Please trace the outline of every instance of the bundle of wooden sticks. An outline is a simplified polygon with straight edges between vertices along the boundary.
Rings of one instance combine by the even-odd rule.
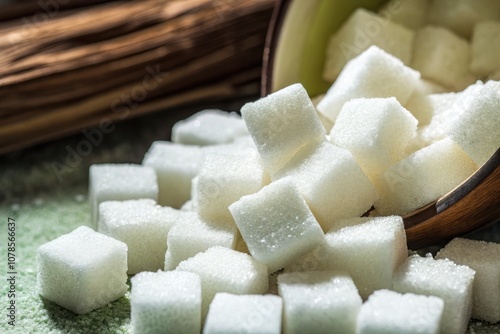
[[[261,63],[265,37],[274,0],[210,0],[70,1],[47,0],[43,1],[24,0],[3,5],[0,16],[0,154],[96,126],[102,121],[118,121],[154,111],[165,110],[181,105],[230,97],[258,94]]]

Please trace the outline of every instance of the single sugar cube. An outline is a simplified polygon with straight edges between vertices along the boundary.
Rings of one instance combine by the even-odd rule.
[[[202,319],[205,319],[210,304],[215,295],[219,292],[224,292],[241,295],[244,294],[264,294],[268,289],[268,274],[267,267],[253,259],[250,255],[238,252],[228,248],[220,246],[214,246],[206,251],[180,263],[176,269],[178,271],[185,271],[194,273],[199,275],[201,279],[202,289]]]
[[[352,153],[367,176],[377,175],[386,169],[391,165],[404,157],[405,149],[415,133],[418,122],[393,96],[392,98],[364,98],[354,99],[344,104],[332,130],[330,134],[330,141],[337,146],[347,149]]]
[[[153,168],[156,172],[158,178],[159,192],[159,196],[158,203],[163,206],[170,206],[176,208],[180,208],[186,201],[190,199],[191,181],[198,173],[204,157],[203,151],[200,147],[173,143],[162,141],[158,141],[153,143],[143,159],[142,164]]]
[[[247,245],[250,252],[255,259],[267,265],[270,273],[282,268],[292,262],[295,258],[308,252],[324,239],[323,231],[299,191],[294,185],[292,178],[284,178],[270,184],[254,194],[243,197],[229,207],[242,236]]]
[[[406,158],[388,168],[377,182],[380,198],[374,205],[380,213],[386,215],[393,214],[402,215],[419,208],[435,200],[452,190],[476,171],[478,167],[460,147],[448,137],[417,151]]]
[[[475,93],[472,98],[466,100],[462,106],[464,110],[447,129],[447,134],[479,165],[483,164],[500,148],[500,92],[496,90],[495,83],[490,81]]]
[[[473,286],[473,300],[472,317],[493,323],[500,322],[500,244],[496,243],[459,238],[455,238],[439,251],[435,258],[440,259],[448,259],[460,265],[465,265],[476,271]]]
[[[273,181],[286,177],[291,177],[294,183],[306,200],[311,210],[325,232],[335,225],[338,220],[353,217],[359,217],[369,210],[378,197],[374,187],[353,156],[348,150],[337,147],[326,141],[312,147],[305,147],[281,170],[273,176]]]
[[[222,246],[235,249],[237,240],[237,229],[234,223],[220,224],[215,224],[204,221],[199,218],[196,212],[183,212],[180,217],[179,221],[170,230],[167,237],[165,238],[167,247],[166,254],[164,251],[164,266],[165,270],[173,270],[177,267],[179,263],[192,257],[199,253],[204,251],[213,246]]]
[[[393,56],[376,46],[372,46],[348,62],[337,79],[329,89],[322,101],[317,106],[318,111],[329,119],[334,123],[343,105],[353,98],[394,97],[403,105],[408,101],[418,83],[420,76],[418,72],[404,65],[402,61]]]
[[[409,64],[411,56],[414,36],[414,32],[403,26],[393,22],[382,16],[362,8],[357,8],[351,15],[330,39],[327,48],[326,62],[323,77],[328,82],[333,82],[337,77],[347,62],[351,59],[357,56],[371,46],[375,45],[403,61],[404,63]]]
[[[411,256],[399,267],[394,276],[393,283],[393,290],[402,293],[412,293],[424,295],[432,295],[442,298],[444,302],[444,308],[441,325],[441,333],[447,334],[458,333],[465,333],[471,313],[472,305],[472,290],[475,273],[475,271],[466,266],[457,265],[451,261],[447,260],[435,260],[431,257],[420,257],[416,255]]]
[[[264,170],[259,158],[255,156],[212,155],[206,157],[199,173],[193,197],[198,214],[204,219],[212,222],[225,221],[231,221],[232,217],[228,207],[242,197],[256,192],[263,187],[266,178]]]
[[[496,71],[500,70],[499,56],[500,52],[500,22],[490,21],[479,23],[475,26],[471,42],[472,50],[472,58],[470,66],[472,72],[479,76],[488,76]]]
[[[378,11],[379,15],[391,21],[399,24],[413,30],[416,30],[424,26],[427,22],[427,12],[429,0],[391,0]]]
[[[411,67],[419,71],[423,78],[430,80],[454,90],[461,90],[474,82],[475,78],[469,71],[469,62],[471,58],[471,52],[469,43],[445,28],[428,26],[418,31],[415,41],[415,44]]]
[[[120,241],[124,242],[128,247],[128,274],[131,275],[143,271],[155,271],[164,267],[164,257],[167,245],[167,235],[172,226],[179,220],[180,212],[175,209],[167,207],[160,207],[154,200],[146,199],[142,200],[114,201],[107,201],[100,204],[99,209],[99,218],[98,231]]]
[[[355,333],[356,320],[362,301],[352,280],[348,275],[331,271],[311,271],[298,273],[283,273],[278,276],[278,284],[279,294],[283,299],[284,308],[283,327],[284,333]]]
[[[97,224],[98,218],[98,207],[101,202],[113,200],[127,200],[148,198],[156,201],[159,193],[157,179],[154,169],[145,166],[130,164],[98,164],[90,166],[89,172],[89,200],[91,208],[93,224]]]
[[[142,272],[131,278],[131,284],[132,286],[130,298],[131,310],[131,320],[134,333],[138,334],[145,333],[171,333],[198,334],[201,330],[201,304],[202,300],[201,283],[200,278],[195,274],[187,272],[159,272]]]
[[[326,134],[313,105],[302,84],[294,84],[252,103],[248,103],[242,107],[241,112],[243,118],[262,158],[266,170],[271,174],[283,166],[301,147],[310,142],[323,140]]]
[[[239,136],[247,135],[248,131],[244,122],[238,114],[225,112],[220,110],[215,110],[211,109],[201,111],[186,119],[175,123],[172,129],[172,142],[189,145],[198,145],[202,146],[229,143]]]
[[[82,226],[43,245],[38,248],[36,257],[37,267],[37,285],[38,293],[43,297],[78,314],[84,314],[101,307],[125,295],[127,291],[127,247],[124,243],[94,231],[87,227]]]
[[[281,334],[282,312],[282,301],[281,297],[272,295],[235,295],[227,293],[217,293],[210,305],[205,325],[204,324],[203,334],[232,334],[236,333],[261,334]]]
[[[388,290],[379,290],[374,292],[362,306],[357,321],[357,333],[362,334],[382,333],[387,334],[404,334],[408,333],[431,334],[438,334],[440,331],[441,320],[444,307],[444,303],[442,299],[438,297],[413,294],[412,293],[402,294]]]

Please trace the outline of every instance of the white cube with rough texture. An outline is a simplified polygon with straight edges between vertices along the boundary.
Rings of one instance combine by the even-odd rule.
[[[354,98],[391,97],[396,97],[402,105],[406,104],[418,83],[420,76],[418,72],[404,65],[402,61],[384,51],[376,46],[372,46],[348,62],[337,79],[329,89],[325,96],[317,106],[318,111],[335,123],[338,114],[345,103]]]
[[[128,289],[127,282],[127,247],[124,243],[97,232],[87,227],[82,226],[70,232],[40,246],[37,250],[36,258],[37,266],[37,290],[40,295],[53,302],[78,314],[84,314],[101,307],[125,295]]]
[[[151,145],[142,162],[143,165],[152,167],[155,171],[158,179],[159,192],[158,203],[164,206],[170,206],[176,208],[180,208],[186,201],[190,199],[191,181],[198,173],[204,157],[202,149],[197,146],[179,144],[163,141],[156,141]]]
[[[167,238],[165,238],[167,246],[166,254],[164,251],[164,270],[173,270],[177,267],[179,263],[200,253],[214,246],[220,246],[235,249],[238,237],[237,228],[232,222],[224,224],[216,224],[204,221],[199,218],[196,212],[183,212],[177,224],[171,228]]]
[[[454,90],[462,90],[475,81],[475,77],[469,72],[469,64],[471,57],[471,50],[469,42],[450,31],[441,27],[428,26],[418,31],[415,39],[415,43],[411,67],[419,71],[423,78],[430,80]]]
[[[442,298],[444,302],[444,308],[441,325],[441,333],[448,334],[465,333],[471,313],[472,305],[472,291],[475,271],[466,266],[457,265],[451,261],[447,260],[435,260],[431,257],[421,257],[417,255],[411,256],[399,267],[394,276],[393,283],[393,290],[402,293],[411,293],[436,296]]]
[[[148,333],[148,334],[161,333],[198,334],[201,330],[201,304],[202,300],[201,283],[200,278],[195,274],[187,272],[159,272],[142,272],[131,278],[131,292],[130,299],[132,328],[135,334]]]
[[[259,158],[255,156],[215,155],[211,155],[206,157],[200,170],[194,191],[193,198],[197,211],[201,218],[213,222],[220,222],[231,221],[232,217],[228,207],[243,196],[252,194],[261,189],[266,181],[266,174]]]
[[[89,200],[91,208],[93,224],[97,224],[98,218],[98,208],[100,203],[106,201],[141,199],[145,198],[157,201],[159,192],[157,177],[154,170],[150,167],[132,164],[96,164],[90,166],[89,173]]]
[[[500,51],[500,22],[490,21],[479,23],[475,26],[471,42],[472,56],[470,67],[472,72],[477,75],[486,77],[500,70],[500,63],[499,59]]]
[[[295,258],[312,250],[316,245],[324,239],[323,231],[291,178],[284,178],[270,184],[254,194],[243,197],[229,207],[242,236],[248,247],[249,251],[256,260],[267,265],[270,273],[282,268],[292,262]]]
[[[335,145],[349,150],[353,155],[366,175],[370,177],[380,173],[405,156],[405,149],[408,144],[415,134],[418,122],[412,114],[402,106],[393,96],[392,98],[363,98],[353,99],[344,104],[330,133],[330,141]]]
[[[413,31],[384,17],[363,8],[357,8],[349,17],[337,31],[331,36],[327,47],[325,68],[323,74],[323,78],[328,82],[333,82],[337,77],[349,60],[357,56],[374,44],[409,65],[411,57],[413,40],[415,35]]]
[[[399,24],[413,30],[416,30],[424,26],[427,22],[427,13],[429,2],[429,0],[391,0],[383,6],[378,12],[379,15],[391,21]]]
[[[348,275],[331,271],[310,271],[298,273],[283,273],[278,276],[278,284],[279,294],[283,299],[283,333],[287,334],[318,333],[355,333],[356,320],[362,301],[352,280]]]
[[[321,144],[303,148],[285,167],[273,176],[273,180],[278,180],[285,177],[291,177],[294,183],[306,200],[311,210],[325,232],[335,225],[338,220],[353,217],[359,217],[371,208],[374,202],[378,198],[375,188],[359,166],[353,156],[348,150],[337,147],[326,141]]]
[[[479,165],[484,164],[500,147],[500,91],[497,90],[494,82],[489,81],[472,95],[473,98],[468,99],[462,104],[463,112],[448,126],[446,133]]]
[[[361,307],[357,321],[357,334],[371,334],[375,333],[394,334],[437,334],[440,332],[441,322],[444,306],[443,300],[440,297],[419,295],[411,293],[402,294],[388,290],[376,290]]]
[[[172,142],[190,145],[198,145],[202,146],[229,143],[239,136],[247,135],[248,131],[244,122],[238,114],[226,112],[219,110],[210,109],[198,112],[190,117],[186,119],[176,122],[172,128]]]
[[[194,273],[200,276],[202,287],[202,321],[206,317],[210,303],[216,294],[220,292],[224,292],[241,295],[246,294],[264,294],[268,289],[268,274],[267,267],[263,264],[258,262],[249,255],[225,247],[215,246],[204,252],[200,253],[193,257],[180,263],[176,269],[178,271],[185,271]]]
[[[391,288],[393,273],[400,264],[404,262],[407,256],[406,236],[402,218],[398,216],[387,216],[389,217],[358,218],[342,221],[341,226],[334,228],[325,235],[326,242],[320,245],[314,250],[305,256],[299,259],[292,265],[286,268],[287,271],[324,270],[342,270],[351,276],[358,289],[361,296],[365,299],[374,291],[380,289]]]
[[[255,334],[281,334],[282,316],[282,301],[281,297],[272,295],[235,295],[227,293],[217,293],[210,305],[203,331],[203,334],[236,334],[240,333]]]
[[[132,275],[142,271],[155,271],[164,268],[164,257],[167,245],[167,236],[171,228],[180,218],[180,211],[169,207],[162,207],[156,204],[155,200],[147,199],[141,200],[115,201],[108,201],[104,202],[99,205],[99,218],[98,231],[126,244],[128,248],[128,274]]]
[[[465,265],[476,271],[473,286],[473,300],[472,317],[493,323],[500,322],[500,244],[496,243],[459,238],[455,238],[436,254],[436,259],[448,259],[460,265]]]
[[[378,180],[376,184],[379,191],[380,199],[373,204],[379,213],[386,215],[393,214],[402,215],[419,208],[435,200],[452,190],[476,171],[478,167],[470,157],[454,142],[449,138],[445,138],[417,151],[406,158],[388,168]]]
[[[304,87],[300,84],[294,84],[269,95],[255,102],[245,104],[241,110],[242,116],[262,158],[266,170],[271,174],[283,166],[301,147],[310,142],[323,140],[326,134],[313,105]]]

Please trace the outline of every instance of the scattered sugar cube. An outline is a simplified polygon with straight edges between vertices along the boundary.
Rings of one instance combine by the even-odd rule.
[[[448,334],[465,333],[471,313],[472,305],[472,289],[475,271],[466,266],[457,265],[448,260],[435,260],[430,257],[420,257],[417,255],[408,258],[395,273],[393,283],[393,290],[402,293],[412,293],[426,295],[433,295],[442,298],[444,302],[444,308],[441,325],[441,333]]]
[[[242,197],[256,192],[262,188],[265,182],[266,177],[263,167],[259,158],[255,156],[212,155],[206,157],[200,170],[194,191],[193,198],[198,214],[204,219],[213,222],[222,222],[231,221],[232,217],[228,207]]]
[[[185,271],[194,273],[199,275],[201,279],[202,289],[202,319],[205,319],[210,304],[215,295],[219,292],[224,292],[241,295],[244,294],[264,294],[268,289],[268,276],[267,267],[253,259],[250,255],[238,252],[228,248],[219,246],[215,246],[202,253],[200,253],[189,259],[181,262],[176,269],[178,271]]]
[[[201,148],[197,146],[184,145],[163,141],[157,141],[153,143],[143,159],[142,164],[154,168],[158,177],[159,195],[158,204],[165,206],[170,206],[176,208],[180,208],[186,201],[190,199],[191,181],[198,173],[203,160],[203,152]]]
[[[458,117],[447,129],[447,134],[480,166],[489,159],[500,147],[500,92],[496,90],[495,83],[490,81],[474,94],[473,97],[464,102],[462,106],[464,111]]]
[[[125,295],[128,289],[127,283],[127,247],[124,243],[94,231],[87,227],[82,226],[69,233],[44,244],[38,248],[36,257],[37,267],[37,288],[40,295],[77,314],[84,314],[101,307]]]
[[[255,102],[244,105],[241,111],[244,120],[263,160],[266,170],[271,174],[283,166],[301,147],[310,142],[324,140],[325,130],[316,114],[316,111],[304,87],[300,84],[294,84],[259,100]]]
[[[351,276],[358,289],[361,296],[365,299],[374,291],[380,289],[391,288],[393,273],[400,264],[404,262],[407,256],[406,237],[402,218],[397,216],[388,216],[390,217],[354,218],[342,222],[343,227],[334,228],[325,235],[326,242],[302,258],[286,269],[288,271],[321,270],[343,270]]]
[[[282,310],[282,298],[272,295],[236,295],[225,293],[217,293],[210,305],[205,325],[203,330],[203,334],[232,334],[236,333],[273,334],[281,334]]]
[[[500,64],[499,60],[500,50],[500,22],[488,21],[479,23],[475,26],[471,42],[472,52],[472,58],[470,67],[472,72],[477,75],[486,77],[496,71],[500,70]]]
[[[418,83],[420,76],[418,72],[404,65],[402,61],[384,51],[376,46],[372,46],[348,62],[345,66],[337,79],[330,88],[321,102],[317,106],[317,110],[333,122],[334,122],[344,103],[354,98],[389,97],[396,97],[402,105],[406,104]]]
[[[362,334],[382,333],[389,334],[403,334],[407,333],[436,334],[440,332],[442,314],[444,307],[444,303],[441,298],[433,296],[426,296],[409,293],[403,294],[388,290],[379,290],[374,292],[362,306],[357,321],[357,333]]]
[[[438,27],[427,26],[417,32],[411,67],[419,71],[424,79],[428,79],[455,90],[461,90],[474,82],[475,78],[469,71],[469,63],[471,56],[471,49],[469,43],[452,32],[444,28]]]
[[[242,236],[246,243],[250,252],[255,259],[267,265],[270,273],[282,268],[292,262],[296,257],[304,254],[313,249],[324,237],[323,231],[303,198],[295,186],[291,178],[284,178],[265,187],[255,194],[244,196],[229,207]]]
[[[199,146],[222,144],[231,142],[236,138],[243,135],[247,135],[248,131],[244,122],[238,114],[225,112],[220,110],[215,110],[211,109],[201,111],[186,119],[180,121],[175,124],[172,129],[172,142],[190,145],[201,145]]]
[[[476,271],[473,286],[473,300],[472,317],[493,323],[500,322],[500,244],[459,238],[455,238],[437,253],[436,259],[442,259],[446,258],[460,265],[465,265]]]
[[[390,54],[403,61],[404,63],[409,64],[412,51],[412,47],[414,36],[414,32],[399,24],[393,22],[375,13],[362,8],[357,8],[330,39],[327,47],[326,56],[326,62],[323,77],[325,81],[332,82],[336,79],[348,61],[352,59],[360,54],[371,46],[375,45]]]
[[[93,224],[97,224],[98,218],[98,207],[101,202],[113,200],[125,200],[149,198],[149,199],[158,200],[158,187],[157,178],[154,169],[145,166],[130,164],[97,164],[90,166],[89,172],[89,200],[91,208]]]
[[[183,212],[179,218],[178,223],[173,226],[165,239],[167,244],[167,251],[163,253],[165,261],[165,270],[174,270],[178,265],[181,262],[196,255],[197,254],[206,250],[213,246],[222,246],[234,249],[237,241],[237,229],[234,223],[230,224],[214,224],[201,220],[195,212]]]
[[[383,7],[378,11],[379,15],[391,21],[399,24],[413,30],[417,30],[425,25],[427,21],[427,12],[429,1],[427,0],[392,0],[382,6]]]
[[[167,244],[167,235],[172,226],[179,220],[180,212],[172,208],[166,207],[160,207],[154,200],[148,199],[141,200],[115,201],[108,201],[104,202],[99,205],[99,218],[98,231],[126,244],[128,248],[128,274],[131,275],[143,271],[155,271],[163,268],[164,264],[164,260]]]
[[[330,134],[330,141],[337,146],[347,149],[353,154],[365,174],[370,176],[379,174],[391,165],[404,157],[405,149],[415,133],[418,122],[409,111],[402,107],[396,99],[392,98],[363,98],[353,99],[344,104],[332,130]]]
[[[284,333],[290,334],[297,333],[355,333],[356,320],[362,301],[352,280],[348,275],[329,271],[311,271],[299,273],[283,273],[278,276],[278,284],[279,294],[283,298],[284,310],[283,325]]]
[[[419,150],[388,168],[377,182],[380,198],[374,205],[379,212],[385,215],[394,214],[401,215],[421,207],[437,199],[453,189],[475,172],[478,167],[464,151],[449,138],[445,138],[424,148]]]
[[[132,286],[130,300],[131,308],[131,320],[134,333],[138,334],[145,333],[180,333],[191,334],[200,333],[201,329],[201,304],[202,300],[201,283],[200,278],[195,274],[187,272],[142,272],[131,278],[131,282]]]
[[[377,194],[375,188],[361,169],[351,153],[347,150],[335,146],[326,141],[312,147],[305,147],[281,170],[274,175],[273,180],[277,180],[289,176],[291,177],[308,204],[311,210],[325,232],[335,225],[337,221],[341,219],[360,216],[370,209],[377,198]]]

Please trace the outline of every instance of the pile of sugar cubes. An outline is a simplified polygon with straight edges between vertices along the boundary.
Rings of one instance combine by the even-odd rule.
[[[398,2],[402,8],[390,19],[361,9],[354,12],[331,40],[325,78],[335,81],[324,97],[311,100],[302,84],[294,84],[241,108],[241,115],[208,109],[176,124],[172,130],[172,141],[155,141],[140,164],[102,164],[90,166],[89,196],[93,228],[83,226],[39,247],[37,254],[38,290],[41,296],[79,314],[87,313],[126,295],[128,275],[132,276],[130,297],[132,325],[135,333],[465,333],[470,317],[493,323],[500,321],[500,244],[455,238],[435,256],[409,255],[402,215],[431,202],[455,188],[487,161],[500,147],[500,81],[473,81],[495,75],[499,71],[500,2],[459,0],[451,12],[450,1],[393,1],[388,2],[382,13]],[[374,22],[384,29],[369,41],[357,39],[356,34]],[[338,46],[352,53],[350,59],[338,54]],[[469,10],[471,6],[493,22],[485,21]],[[346,45],[354,40],[367,42],[367,46]],[[497,10],[481,7],[492,4]]]

